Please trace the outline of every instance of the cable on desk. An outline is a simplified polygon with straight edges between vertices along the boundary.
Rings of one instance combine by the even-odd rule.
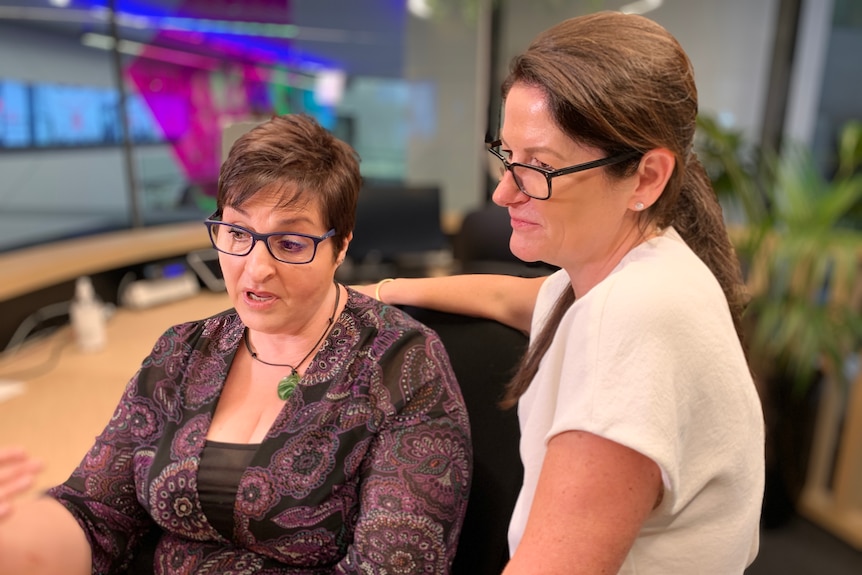
[[[0,356],[0,358],[12,353],[27,340],[33,330],[46,320],[69,315],[70,304],[69,300],[44,306],[24,319],[12,335],[9,341]]]
[[[34,378],[48,373],[56,367],[63,350],[67,346],[71,343],[71,339],[58,337],[50,349],[50,353],[47,359],[33,367],[15,372],[7,373],[0,373],[0,379],[15,380],[25,380]],[[0,356],[2,360],[9,352],[4,351]],[[45,330],[51,333],[55,330]]]

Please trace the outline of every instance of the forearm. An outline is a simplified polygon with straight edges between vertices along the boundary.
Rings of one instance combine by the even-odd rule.
[[[42,497],[37,499],[22,501],[15,504],[11,513],[0,522],[0,572],[4,575],[39,575],[43,574],[84,575],[91,573],[91,549],[83,530],[69,511],[53,498]]]
[[[431,278],[399,278],[374,285],[373,295],[385,303],[423,307],[446,312],[493,319],[526,333],[529,332],[533,309],[539,289],[545,278],[524,278],[516,276],[489,274],[466,274]]]

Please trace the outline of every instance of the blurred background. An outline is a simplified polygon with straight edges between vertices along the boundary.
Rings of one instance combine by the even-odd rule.
[[[85,0],[0,0],[0,346],[15,347],[39,326],[64,323],[63,312],[39,314],[48,306],[69,301],[76,275],[90,274],[101,299],[120,305],[127,277],[157,279],[193,265],[204,289],[219,290],[218,274],[200,221],[213,212],[219,165],[235,134],[275,113],[306,112],[358,150],[364,179],[354,242],[340,273],[344,282],[368,282],[396,275],[466,272],[549,273],[547,265],[518,263],[508,251],[507,215],[488,203],[494,183],[483,142],[496,134],[500,108],[499,87],[510,60],[539,32],[564,18],[606,9],[645,14],[678,38],[694,63],[700,103],[699,154],[708,167],[734,235],[752,293],[751,338],[770,429],[769,466],[763,553],[751,573],[859,573],[862,561],[862,403],[856,357],[862,338],[859,263],[862,245],[862,3],[858,0]],[[196,240],[120,259],[98,259],[98,246],[118,233],[191,229]],[[87,248],[62,257],[79,265],[48,280],[34,279],[33,260],[55,267],[50,250],[82,241]]]
[[[860,25],[862,9],[854,0],[663,0],[532,0],[2,0],[0,12],[0,251],[70,236],[112,229],[202,218],[211,207],[221,154],[221,130],[231,123],[265,118],[274,113],[307,112],[357,148],[366,179],[438,188],[444,232],[453,232],[465,213],[483,204],[488,196],[483,140],[496,127],[499,81],[509,61],[539,31],[562,18],[606,8],[645,12],[676,35],[695,63],[702,109],[756,141],[791,136],[826,156],[839,127],[847,118],[860,116]]]

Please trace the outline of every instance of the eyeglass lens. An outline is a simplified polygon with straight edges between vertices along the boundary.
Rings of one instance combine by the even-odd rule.
[[[312,238],[293,234],[277,234],[266,237],[267,245],[271,254],[278,260],[290,263],[305,263],[312,260],[316,249],[316,243]],[[241,256],[251,252],[255,239],[248,231],[230,224],[216,223],[210,227],[210,233],[215,247],[224,253]]]
[[[498,170],[498,177],[501,181],[505,175],[507,170],[511,171],[516,184],[521,191],[529,196],[541,199],[546,199],[549,195],[549,184],[547,179],[543,173],[524,166],[508,164],[504,159],[499,156],[499,148],[497,148],[490,154],[494,157],[492,161],[496,161]]]

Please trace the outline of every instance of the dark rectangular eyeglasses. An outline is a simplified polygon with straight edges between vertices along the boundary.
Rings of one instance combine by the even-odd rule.
[[[551,197],[552,185],[552,178],[619,163],[641,156],[640,152],[635,151],[625,152],[600,159],[554,170],[516,162],[510,162],[506,159],[501,150],[502,140],[497,140],[486,144],[488,151],[500,161],[499,172],[500,180],[507,171],[511,172],[518,189],[527,196],[540,200],[546,200]]]
[[[323,241],[335,235],[335,229],[331,229],[322,236],[318,236],[289,232],[277,232],[260,234],[238,225],[226,223],[217,219],[215,214],[204,222],[208,229],[210,239],[214,248],[220,252],[235,256],[246,256],[251,252],[257,241],[263,241],[272,257],[281,262],[292,264],[309,264],[314,259],[318,245]]]

